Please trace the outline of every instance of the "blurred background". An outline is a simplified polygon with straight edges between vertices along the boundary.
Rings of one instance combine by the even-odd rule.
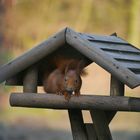
[[[79,32],[91,33],[96,34],[109,35],[115,32],[121,37],[137,47],[140,47],[140,0],[101,0],[103,1],[95,0],[40,0],[42,1],[34,0],[0,0],[0,65],[5,63],[21,54],[60,30],[66,26],[70,27]],[[71,131],[67,111],[61,111],[41,109],[13,108],[9,106],[9,98],[10,92],[17,91],[22,91],[22,87],[5,87],[3,83],[0,86],[0,140],[46,140],[44,139],[53,140],[57,139],[66,140],[72,140]],[[111,131],[115,140],[123,139],[124,140],[140,140],[140,114],[138,113],[118,112],[110,125]],[[90,93],[100,95],[109,95],[110,75],[104,70],[95,64],[91,64],[87,69],[89,75],[83,79],[82,93]],[[127,87],[125,89],[125,96],[131,96],[140,97],[140,87],[133,89],[133,90]],[[84,122],[92,122],[88,112],[84,110]],[[39,90],[42,91],[41,87]]]

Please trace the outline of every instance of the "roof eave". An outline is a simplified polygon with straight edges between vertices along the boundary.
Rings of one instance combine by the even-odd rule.
[[[64,28],[64,29],[60,31],[51,37],[44,41],[40,44],[36,46],[22,55],[6,64],[2,65],[0,68],[0,83],[3,82],[13,76],[30,66],[34,64],[38,61],[52,52],[62,45],[66,44],[65,43],[65,35],[67,28]],[[40,54],[42,55],[39,55]]]
[[[137,77],[135,77],[135,73],[134,75],[130,70],[129,72],[121,67],[120,70],[117,70],[117,67],[106,55],[96,48],[94,51],[92,51],[93,49],[91,46],[89,41],[80,37],[80,35],[76,32],[69,28],[67,28],[66,33],[66,42],[72,46],[86,56],[91,60],[92,60],[103,68],[105,69],[113,75],[119,80],[131,88],[134,88],[140,85],[140,79],[139,81]],[[126,72],[127,74],[124,73],[124,74],[121,72]]]

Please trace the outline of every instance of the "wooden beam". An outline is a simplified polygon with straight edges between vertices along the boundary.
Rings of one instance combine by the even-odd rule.
[[[126,84],[130,87],[133,88],[139,85],[140,85],[140,79],[132,72],[128,69],[122,66],[117,60],[110,56],[101,49],[100,50],[99,46],[102,46],[96,42],[91,42],[86,39],[82,38],[80,34],[76,32],[71,29],[68,29],[66,33],[66,41],[76,49],[78,50],[88,58],[91,60],[92,60],[105,69],[116,77],[121,81]]]
[[[86,131],[84,124],[81,110],[77,109],[69,109],[68,112],[70,120],[71,128],[72,130],[73,140],[87,140],[87,136]]]
[[[20,94],[21,93],[12,93],[10,97],[10,102],[11,106],[28,107],[41,108],[60,109],[81,109],[85,110],[96,109],[110,111],[108,110],[115,111],[131,111],[140,112],[140,98],[127,97],[111,96],[107,96],[89,95],[82,95],[78,97],[71,97],[70,101],[65,100],[64,96],[60,96],[55,94],[41,94],[27,93],[29,94],[24,93]]]
[[[88,123],[86,123],[85,126],[87,132],[88,138],[88,140],[98,140],[97,137],[94,126],[94,124]]]
[[[110,96],[124,96],[124,84],[113,76],[111,75],[110,90]],[[106,115],[108,119],[108,124],[109,124],[117,112],[115,111],[110,111],[106,112]]]
[[[27,70],[25,73],[23,80],[23,92],[30,92],[37,93],[37,89],[38,77],[38,71],[36,66],[33,66],[28,69]]]
[[[98,139],[99,140],[112,140],[112,138],[110,130],[108,125],[108,121],[106,117],[105,112],[100,110],[90,110],[90,112],[92,119],[94,123],[95,128],[94,126]]]
[[[65,44],[65,33],[67,28],[64,29],[53,36],[49,38],[43,42],[36,46],[32,49],[17,58],[2,66],[1,65],[0,72],[0,83],[10,78],[19,72],[20,72],[30,66],[36,63],[40,60],[45,57],[49,54],[55,50],[59,47]]]
[[[111,74],[111,78],[110,89],[110,95],[113,96],[124,96],[124,84],[113,76]]]

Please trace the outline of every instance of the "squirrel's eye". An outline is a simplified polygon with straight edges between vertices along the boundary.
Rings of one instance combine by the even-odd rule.
[[[76,83],[79,81],[75,80]]]
[[[65,79],[65,83],[67,81],[66,77]]]

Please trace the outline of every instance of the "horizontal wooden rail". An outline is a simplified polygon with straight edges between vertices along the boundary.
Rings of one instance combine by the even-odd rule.
[[[11,106],[24,107],[43,108],[56,109],[79,109],[88,110],[92,109],[107,110],[123,111],[127,111],[140,112],[140,98],[126,97],[118,97],[106,96],[88,95],[82,95],[78,97],[71,97],[70,101],[65,100],[63,96],[58,95],[54,94],[46,94],[41,93],[36,94],[32,93],[25,94],[27,93],[12,93],[10,97],[10,104]]]

